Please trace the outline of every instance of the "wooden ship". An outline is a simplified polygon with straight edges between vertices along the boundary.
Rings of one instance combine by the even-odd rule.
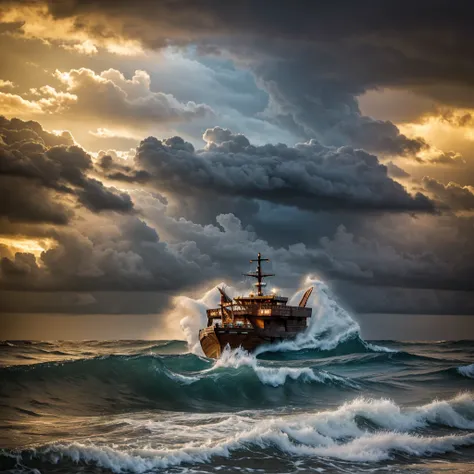
[[[249,352],[261,345],[295,338],[299,334],[307,328],[307,319],[311,317],[312,309],[305,307],[313,290],[312,286],[305,292],[298,306],[287,306],[288,298],[275,294],[264,294],[265,283],[264,278],[274,276],[274,274],[263,273],[262,262],[270,260],[263,257],[258,253],[257,259],[249,261],[257,263],[256,271],[243,274],[257,279],[256,285],[256,294],[251,293],[247,296],[239,296],[232,299],[226,293],[224,288],[218,287],[221,297],[219,308],[207,309],[207,327],[199,331],[199,337],[202,348],[206,356],[210,358],[219,358],[227,344],[231,349],[241,347]]]

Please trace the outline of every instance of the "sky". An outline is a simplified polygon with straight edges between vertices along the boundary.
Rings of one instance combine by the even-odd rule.
[[[246,0],[227,2],[215,0],[17,1],[1,1],[0,6],[0,322],[6,334],[42,339],[54,313],[62,316],[54,338],[103,338],[109,320],[114,326],[114,338],[126,338],[131,334],[159,334],[177,294],[196,297],[220,281],[245,288],[241,273],[249,270],[248,260],[260,252],[271,259],[272,285],[290,294],[311,274],[325,280],[342,304],[356,314],[362,314],[365,333],[389,339],[397,320],[396,337],[410,339],[413,333],[436,339],[446,325],[474,338],[474,41],[471,20],[474,10],[470,1],[284,1]],[[366,315],[392,314],[387,322]],[[377,321],[377,332],[370,331],[371,321]]]

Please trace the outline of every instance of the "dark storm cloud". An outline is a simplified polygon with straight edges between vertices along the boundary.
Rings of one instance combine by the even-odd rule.
[[[103,183],[95,179],[87,179],[83,184],[83,188],[77,191],[78,201],[89,209],[95,212],[99,212],[103,210],[108,210],[120,212],[129,212],[133,210],[133,202],[128,194],[120,191],[113,187],[108,188],[103,185]]]
[[[165,242],[161,242],[156,230],[135,216],[124,216],[113,218],[94,217],[85,222],[79,222],[69,228],[51,228],[42,232],[56,243],[53,247],[43,252],[37,261],[32,254],[22,253],[3,257],[0,269],[0,288],[5,289],[28,291],[132,291],[136,290],[149,291],[165,291],[182,289],[193,283],[198,283],[212,275],[212,264],[204,256],[183,254],[176,251]]]
[[[38,267],[34,255],[29,253],[23,253],[17,252],[12,260],[5,257],[0,261],[0,268],[2,275],[8,278],[9,277],[23,276],[33,274],[38,272]]]
[[[321,216],[301,214],[302,225],[297,227],[292,220],[296,210],[279,206],[274,217],[277,222],[272,222],[272,217],[263,212],[265,220],[261,222],[256,233],[252,227],[243,225],[242,221],[232,214],[218,215],[216,220],[225,233],[218,231],[214,225],[201,226],[192,221],[169,216],[169,208],[163,205],[157,205],[155,200],[148,203],[137,196],[137,204],[147,216],[149,221],[159,227],[171,242],[193,242],[201,253],[208,254],[212,261],[223,266],[218,270],[233,279],[240,273],[239,268],[249,253],[261,251],[269,255],[279,276],[278,286],[285,286],[290,281],[299,281],[303,275],[315,272],[324,279],[362,282],[368,286],[391,286],[411,288],[434,288],[450,290],[474,290],[472,279],[468,276],[473,273],[474,249],[471,242],[474,220],[452,216],[441,219],[436,215],[425,215],[423,220],[430,221],[427,235],[419,235],[421,243],[413,242],[413,236],[407,234],[414,231],[410,216],[393,216],[398,221],[391,226],[388,221],[381,224],[376,235],[374,231],[378,221],[375,217],[364,233],[359,219],[349,220],[358,233],[349,232],[343,225],[333,232],[331,221],[347,220],[345,215],[321,212]],[[425,224],[420,226],[419,233],[426,232]],[[453,246],[458,246],[459,250],[455,255],[452,251]],[[392,243],[383,233],[392,234]],[[321,232],[328,237],[320,238]],[[432,235],[434,227],[437,233]]]
[[[15,222],[49,223],[56,224],[66,224],[72,215],[72,211],[58,200],[56,200],[54,193],[36,184],[20,178],[0,176],[0,217],[7,217],[10,221]]]
[[[5,290],[48,291],[183,291],[192,286],[205,284],[218,278],[241,279],[242,265],[260,250],[275,260],[281,284],[288,278],[296,282],[308,271],[315,267],[330,277],[354,280],[371,280],[371,270],[364,270],[349,261],[339,261],[323,250],[310,248],[302,244],[291,245],[287,248],[274,248],[250,230],[243,227],[241,221],[232,214],[216,216],[217,225],[200,225],[182,218],[166,216],[166,206],[151,198],[152,209],[145,209],[148,219],[169,236],[167,242],[161,241],[155,228],[135,216],[121,216],[112,220],[96,216],[88,222],[70,229],[50,229],[44,234],[55,241],[54,247],[42,253],[38,261],[29,253],[4,254],[0,267],[0,287]]]
[[[2,136],[0,213],[12,221],[70,223],[69,228],[33,225],[38,233],[56,243],[39,257],[0,250],[1,287],[17,290],[177,292],[221,278],[239,279],[242,263],[259,251],[272,258],[282,285],[297,284],[304,273],[316,271],[342,288],[343,297],[361,311],[472,312],[473,219],[450,213],[448,222],[445,215],[431,213],[435,205],[425,193],[413,195],[391,178],[409,178],[394,162],[385,166],[371,153],[413,156],[431,147],[423,139],[404,136],[393,123],[362,115],[356,98],[368,90],[383,88],[408,89],[448,105],[473,104],[474,45],[471,21],[473,8],[469,2],[426,1],[364,1],[302,2],[252,0],[235,2],[179,0],[167,3],[149,0],[93,2],[78,0],[44,3],[56,18],[75,18],[73,29],[87,32],[98,45],[124,37],[139,40],[149,48],[195,43],[198,53],[232,59],[235,66],[252,72],[258,85],[269,94],[268,107],[263,99],[245,111],[289,130],[306,144],[253,146],[246,137],[218,127],[205,131],[206,149],[196,150],[179,136],[164,140],[149,138],[140,143],[134,163],[103,155],[94,167],[89,157],[66,133],[61,137],[43,131],[39,123],[1,120]],[[152,93],[144,73],[125,80],[112,70],[102,75],[70,65],[73,81],[62,75],[63,84],[79,95],[76,112],[99,111],[104,122],[122,120],[142,124],[166,119],[170,97]],[[442,209],[472,210],[472,188],[440,183],[427,177],[422,184]],[[146,188],[139,202],[136,188],[127,193],[104,185],[103,177]],[[210,114],[195,103],[189,111],[179,107],[178,119]],[[447,151],[430,161],[439,165],[459,163],[458,156]],[[471,117],[445,115],[442,120],[460,127],[470,125]],[[89,209],[84,220],[71,219],[71,212],[79,206]],[[97,214],[100,210],[115,210],[123,214]],[[182,74],[180,80],[194,81],[193,74]],[[115,86],[120,83],[128,92],[124,97]],[[208,94],[223,100],[211,85]],[[30,2],[2,2],[20,7]],[[60,43],[61,28],[51,40]],[[406,219],[391,226],[388,219]]]
[[[387,168],[379,163],[378,158],[362,150],[356,150],[350,147],[328,148],[313,140],[290,148],[284,144],[257,146],[251,145],[245,136],[216,127],[205,132],[204,139],[209,142],[204,150],[195,151],[192,145],[178,136],[161,141],[153,137],[143,140],[137,149],[135,160],[137,171],[123,169],[121,173],[126,175],[125,180],[138,179],[137,172],[149,175],[158,189],[186,195],[212,194],[260,199],[315,210],[327,208],[362,210],[415,211],[431,212],[434,208],[431,201],[422,194],[411,195],[398,183],[387,176]],[[110,169],[118,166],[107,158],[103,166]],[[122,175],[114,173],[107,176],[120,179]]]
[[[8,120],[0,116],[0,179],[2,183],[1,194],[0,214],[14,221],[48,222],[58,224],[65,224],[73,213],[74,197],[81,204],[95,212],[110,210],[121,212],[133,212],[133,203],[128,195],[113,188],[108,188],[100,182],[86,175],[93,170],[91,157],[80,147],[74,144],[71,136],[65,131],[61,136],[45,132],[37,122],[26,122],[16,119]]]
[[[264,0],[246,0],[232,3],[209,0],[202,2],[183,0],[175,2],[155,2],[147,0],[132,3],[124,1],[93,2],[79,0],[72,2],[47,2],[47,7],[54,18],[77,18],[75,29],[85,31],[92,37],[121,38],[139,40],[148,48],[158,48],[171,44],[195,43],[206,54],[229,54],[240,64],[253,71],[259,83],[270,95],[270,105],[265,112],[266,118],[290,129],[299,137],[317,139],[328,145],[350,145],[378,153],[413,155],[428,146],[422,138],[406,138],[392,122],[377,120],[361,115],[356,98],[365,91],[379,87],[408,87],[447,103],[459,103],[459,90],[468,100],[472,93],[474,70],[474,45],[472,29],[469,20],[474,12],[474,7],[468,2],[453,3],[446,0],[409,2],[367,0],[360,2],[341,0],[329,3],[308,1],[292,2],[284,0],[269,3]],[[6,2],[17,6],[19,2]]]
[[[150,182],[151,176],[146,170],[137,170],[132,166],[122,163],[115,157],[109,154],[104,154],[99,158],[98,167],[100,171],[106,174],[109,179],[120,181],[143,183]]]
[[[324,60],[319,49],[314,51],[310,48],[302,54],[300,46],[295,46],[295,51],[288,50],[287,54],[291,59],[281,58],[273,60],[262,60],[256,66],[252,61],[250,66],[254,71],[262,87],[269,92],[271,102],[264,114],[267,119],[291,130],[298,136],[309,138],[316,138],[328,145],[349,145],[378,153],[413,156],[430,146],[421,138],[411,139],[400,133],[399,129],[389,121],[376,120],[361,114],[357,101],[356,96],[363,93],[369,87],[352,83],[347,75],[343,80],[326,70],[318,66]]]
[[[423,177],[422,182],[425,189],[446,205],[456,210],[474,210],[474,187],[470,186],[462,186],[456,183],[451,182],[446,185],[430,177]]]
[[[378,313],[407,314],[415,315],[420,314],[426,314],[455,315],[459,314],[470,315],[474,314],[474,300],[472,291],[415,288],[403,287],[377,287],[344,281],[332,282],[332,289],[351,309],[359,313]],[[385,323],[380,320],[381,325]]]
[[[180,0],[176,2],[160,2],[144,0],[131,4],[125,0],[115,1],[92,2],[85,0],[76,0],[72,2],[48,2],[49,11],[58,18],[85,14],[84,21],[76,28],[87,28],[104,20],[104,17],[87,17],[88,14],[109,14],[111,28],[109,34],[113,32],[114,22],[123,21],[130,27],[124,32],[114,31],[117,35],[121,33],[142,39],[151,46],[156,45],[159,38],[190,36],[232,33],[251,33],[292,39],[331,40],[362,36],[369,32],[375,34],[389,33],[397,35],[393,28],[403,26],[407,34],[419,34],[419,46],[428,46],[428,38],[423,38],[422,33],[426,27],[439,29],[431,34],[436,46],[440,45],[442,39],[436,33],[457,28],[458,33],[453,40],[470,30],[470,22],[467,16],[472,10],[471,2],[460,2],[455,5],[447,1],[437,1],[435,9],[431,0],[412,2],[406,0],[379,2],[375,0],[365,0],[356,4],[348,0],[336,0],[329,4],[307,0],[295,2],[281,0],[273,1],[271,11],[266,0],[244,0],[227,4],[214,0],[207,0],[197,3],[192,0]],[[19,4],[13,1],[5,1],[5,4]],[[448,50],[450,45],[444,45]]]
[[[333,258],[340,262],[350,261],[363,270],[370,271],[371,279],[367,282],[371,286],[379,286],[405,288],[456,290],[474,291],[474,283],[469,275],[474,273],[473,259],[474,255],[474,248],[469,243],[469,234],[463,236],[458,228],[458,243],[462,250],[457,256],[453,256],[451,251],[438,248],[435,242],[429,250],[416,251],[405,249],[403,243],[395,246],[382,242],[377,239],[357,238],[340,225],[333,237],[321,239],[321,247]]]
[[[391,161],[387,163],[386,164],[386,165],[388,172],[392,177],[401,179],[410,177],[410,174],[408,173],[404,170]]]
[[[246,137],[215,126],[205,132],[206,148],[197,151],[179,136],[163,140],[147,137],[138,148],[133,161],[104,154],[95,162],[78,145],[55,143],[47,147],[45,140],[56,140],[41,129],[34,136],[24,122],[18,122],[13,136],[4,131],[0,161],[1,178],[15,191],[22,192],[26,186],[36,186],[38,191],[31,191],[31,203],[50,207],[51,202],[65,206],[67,212],[79,204],[94,212],[83,213],[80,219],[70,219],[70,226],[36,226],[28,235],[45,237],[55,243],[38,256],[23,252],[1,252],[0,289],[13,291],[156,291],[161,293],[178,293],[220,279],[239,281],[243,263],[260,250],[274,261],[275,283],[283,288],[289,280],[297,287],[302,276],[315,271],[326,280],[356,282],[369,286],[473,290],[469,274],[472,251],[468,243],[459,258],[452,258],[435,250],[406,250],[381,243],[376,239],[359,238],[344,228],[304,243],[292,234],[279,246],[263,238],[231,212],[215,214],[218,206],[214,203],[224,199],[225,207],[237,208],[245,216],[258,211],[259,202],[296,212],[289,204],[313,211],[319,209],[425,211],[420,215],[433,217],[433,204],[424,194],[412,195],[387,175],[387,169],[375,156],[349,147],[325,147],[314,140],[291,148],[285,145],[252,146]],[[97,177],[120,172],[128,181],[142,180],[152,191],[131,189],[130,194],[105,186]],[[214,224],[183,218],[172,202],[189,198],[198,214],[204,206]],[[11,215],[21,197],[2,203]],[[472,234],[472,222],[466,222],[462,240]],[[46,222],[39,210],[32,210],[37,222]],[[122,214],[97,214],[96,211],[114,210]],[[257,205],[257,211],[249,210],[243,203]],[[51,193],[48,200],[40,192]],[[48,222],[63,223],[50,217]],[[13,227],[5,232],[13,236]]]
[[[46,147],[50,147],[62,145],[69,146],[74,144],[72,136],[66,131],[59,135],[53,134],[45,131],[39,123],[34,121],[24,121],[16,118],[8,119],[0,115],[0,123],[1,137],[4,142],[8,144],[19,143],[37,143]]]

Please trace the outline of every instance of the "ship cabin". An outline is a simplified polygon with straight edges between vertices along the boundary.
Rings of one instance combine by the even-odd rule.
[[[247,296],[238,296],[232,299],[228,296],[223,288],[218,288],[221,295],[220,307],[207,310],[208,327],[213,327],[224,329],[251,329],[268,331],[272,333],[286,333],[299,332],[306,327],[306,320],[311,316],[312,308],[306,308],[306,304],[312,291],[312,287],[306,291],[298,306],[287,306],[288,298],[274,293],[270,294],[263,294],[264,285],[263,277],[273,276],[273,274],[263,274],[260,262],[269,260],[263,259],[259,253],[257,260],[250,260],[258,263],[256,271],[244,274],[256,278],[257,295],[252,293]]]

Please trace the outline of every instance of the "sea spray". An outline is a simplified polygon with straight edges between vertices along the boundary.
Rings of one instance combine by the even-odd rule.
[[[466,377],[474,379],[474,364],[469,364],[471,365],[462,366],[458,367],[457,370],[460,374]]]
[[[121,423],[129,426],[138,433],[148,432],[145,443],[134,442],[130,445],[110,445],[100,440],[85,442],[54,443],[31,450],[15,453],[23,460],[33,457],[55,463],[69,459],[75,463],[96,465],[118,473],[126,471],[141,473],[159,469],[165,470],[174,466],[212,463],[214,459],[232,457],[236,452],[244,450],[248,453],[256,452],[265,457],[276,449],[285,455],[332,464],[339,462],[371,463],[396,459],[397,455],[409,456],[412,460],[455,451],[461,447],[474,445],[474,434],[465,431],[474,427],[471,417],[474,409],[474,401],[471,394],[463,394],[450,400],[436,401],[409,409],[404,409],[392,401],[385,399],[357,398],[334,409],[300,414],[261,415],[257,416],[252,412],[230,415],[228,420],[221,416],[209,415],[204,424],[202,414],[172,415],[164,419],[160,417],[156,423],[148,419],[138,420],[121,419]],[[456,433],[432,434],[434,426],[460,430]],[[169,433],[176,433],[173,439],[168,438]]]
[[[342,343],[352,338],[359,337],[360,331],[359,325],[351,316],[336,300],[325,283],[318,279],[307,277],[303,289],[297,291],[289,300],[290,305],[297,306],[304,292],[309,286],[313,286],[314,290],[306,306],[313,308],[313,313],[306,330],[293,340],[262,346],[255,351],[256,354],[268,351],[296,351],[304,349],[330,350]],[[202,298],[196,299],[182,296],[176,298],[174,302],[175,306],[170,315],[173,319],[180,319],[180,325],[188,344],[190,351],[202,356],[202,350],[199,343],[199,330],[207,326],[206,310],[213,307],[218,307],[220,296],[216,286],[204,294]],[[367,349],[378,350],[390,350],[374,346],[370,347],[366,342]],[[228,293],[232,296],[235,292],[233,288],[227,288]]]
[[[310,349],[329,350],[333,349],[342,343],[352,338],[360,336],[360,326],[336,300],[325,283],[318,279],[308,277],[305,282],[305,287],[309,286],[313,286],[314,290],[308,301],[307,306],[313,308],[313,313],[306,330],[294,339],[270,345],[263,346],[257,349],[256,354],[268,351],[296,351],[304,349]],[[305,290],[303,289],[295,293],[289,300],[289,305],[297,305]]]
[[[335,375],[322,370],[316,371],[308,367],[301,368],[293,367],[266,367],[261,365],[254,354],[251,354],[240,348],[232,350],[228,346],[223,352],[221,356],[215,363],[212,368],[202,372],[207,373],[223,368],[230,368],[237,369],[241,367],[247,367],[251,368],[263,384],[277,387],[285,384],[287,379],[294,380],[300,380],[304,382],[334,383],[354,388],[359,388],[358,384],[346,378]]]
[[[175,297],[173,302],[174,306],[167,318],[170,323],[177,320],[188,344],[189,351],[200,356],[204,355],[199,340],[199,330],[207,326],[207,317],[206,310],[218,305],[220,297],[217,287],[223,285],[222,283],[209,290],[199,299],[195,299],[184,296]]]
[[[141,473],[183,465],[209,463],[216,457],[230,457],[235,451],[249,447],[257,449],[275,448],[287,455],[306,457],[359,462],[378,462],[391,459],[398,453],[419,457],[429,456],[451,452],[462,446],[472,446],[474,442],[474,434],[435,436],[423,436],[394,432],[368,433],[347,442],[339,443],[332,439],[319,436],[315,433],[303,433],[274,429],[263,425],[262,429],[258,428],[251,431],[242,433],[217,443],[207,442],[203,445],[191,445],[178,449],[155,449],[148,447],[124,451],[113,447],[74,442],[69,444],[56,444],[35,452],[24,452],[26,458],[28,454],[41,459],[47,459],[56,464],[62,459],[67,458],[76,463],[93,464],[110,470],[116,473],[130,472]]]
[[[2,420],[5,429],[0,430],[0,471],[21,474],[36,472],[76,473],[93,470],[99,474],[112,473],[225,472],[231,474],[263,470],[285,472],[324,472],[330,474],[367,471],[374,473],[409,472],[427,462],[460,463],[467,473],[474,458],[474,402],[471,378],[460,372],[472,370],[473,343],[469,341],[455,341],[441,344],[389,342],[398,353],[372,352],[356,336],[328,351],[307,349],[296,352],[270,352],[258,358],[241,350],[225,350],[222,359],[212,360],[186,352],[187,343],[176,341],[149,341],[5,342],[0,344],[3,363],[0,368]],[[440,398],[428,403],[436,395]]]

